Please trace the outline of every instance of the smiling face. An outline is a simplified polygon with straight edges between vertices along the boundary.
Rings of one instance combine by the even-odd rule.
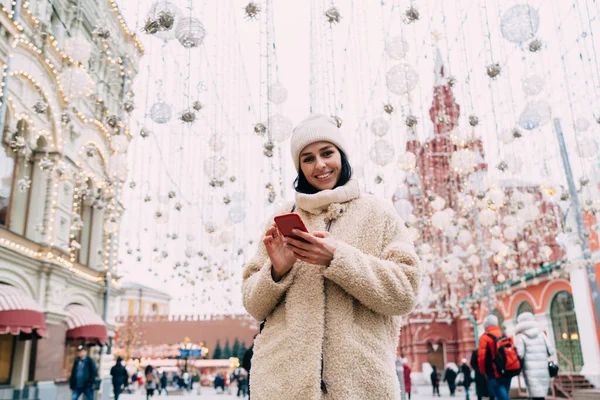
[[[300,152],[300,167],[309,184],[318,190],[322,190],[333,189],[337,183],[342,169],[341,154],[335,145],[329,142],[323,141],[318,141],[307,146]]]

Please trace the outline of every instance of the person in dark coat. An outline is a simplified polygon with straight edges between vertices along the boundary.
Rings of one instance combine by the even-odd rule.
[[[118,356],[115,365],[111,368],[110,373],[112,377],[112,382],[114,395],[114,399],[118,400],[120,394],[122,393],[124,386],[126,386],[128,382],[128,374],[126,369],[122,363],[122,357]]]
[[[82,344],[78,348],[78,356],[75,360],[73,365],[69,382],[72,393],[72,400],[78,400],[82,394],[84,395],[86,400],[93,400],[94,396],[94,386],[96,378],[98,374],[96,364],[91,358],[87,356],[87,350]]]
[[[159,396],[160,394],[161,396],[163,389],[168,396],[167,386],[168,382],[166,371],[163,371],[161,375],[160,379]]]
[[[488,397],[492,400],[496,400],[494,396],[490,396],[490,393],[487,381],[485,375],[480,372],[478,365],[478,351],[476,348],[472,353],[470,364],[471,368],[475,371],[475,386],[477,398],[478,400],[482,400],[484,397]]]
[[[411,374],[411,369],[407,358],[403,358],[403,370],[404,390],[405,392],[408,396],[408,400],[411,400],[412,385]]]
[[[247,384],[248,400],[250,400],[250,386],[251,366],[251,362],[253,355],[253,350],[254,344],[252,344],[246,351],[243,357],[242,363],[242,367],[247,371]],[[256,338],[257,334],[253,337]]]
[[[456,380],[458,373],[458,369],[455,363],[447,363],[446,367],[443,380],[448,383],[451,398],[452,397],[454,397],[456,388]]]
[[[438,397],[441,397],[439,390],[439,385],[440,375],[435,365],[433,366],[432,367],[432,371],[430,375],[432,387],[433,389],[433,396],[438,395]]]
[[[467,360],[466,358],[462,360],[462,366],[461,364],[460,370],[463,376],[462,386],[465,388],[466,398],[466,400],[469,400],[469,392],[470,386],[472,382],[471,374],[471,370],[467,364]]]

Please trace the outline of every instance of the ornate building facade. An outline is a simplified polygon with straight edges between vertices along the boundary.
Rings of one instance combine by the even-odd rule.
[[[67,0],[43,1],[1,0],[0,5],[0,61],[3,66],[0,117],[2,129],[0,152],[0,398],[65,399],[70,396],[67,381],[77,345],[84,343],[90,345],[90,355],[97,359],[103,378],[113,360],[109,350],[110,338],[114,335],[116,298],[121,294],[116,276],[119,224],[123,207],[119,201],[120,186],[126,175],[126,154],[131,135],[127,113],[134,105],[131,83],[137,72],[138,59],[143,55],[143,47],[126,25],[114,1]]]
[[[416,245],[426,272],[418,308],[405,319],[397,355],[408,358],[414,371],[428,378],[432,364],[443,370],[448,362],[460,363],[463,358],[469,359],[483,331],[482,324],[491,304],[506,333],[514,333],[517,315],[526,311],[532,312],[557,349],[560,370],[583,375],[596,385],[600,384],[599,332],[594,318],[589,286],[598,283],[588,279],[585,269],[579,267],[569,268],[567,264],[577,264],[581,258],[581,250],[570,233],[569,210],[565,213],[557,204],[558,188],[507,180],[489,188],[482,188],[480,181],[487,168],[482,142],[473,135],[466,138],[454,136],[461,110],[452,93],[453,81],[445,76],[441,56],[438,50],[435,71],[436,79],[430,116],[433,124],[433,136],[421,144],[414,136],[406,143],[407,151],[415,156],[406,158],[414,163],[407,179],[404,196],[396,196],[397,209],[413,212],[406,213],[409,223],[418,235]],[[587,233],[597,273],[600,272],[597,221],[590,213],[586,220]],[[478,121],[470,116],[469,122],[474,128]],[[502,169],[508,167],[502,163],[495,168]]]

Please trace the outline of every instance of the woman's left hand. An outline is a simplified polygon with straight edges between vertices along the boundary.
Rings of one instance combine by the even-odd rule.
[[[298,230],[293,230],[292,232],[299,237],[307,241],[306,242],[296,239],[288,237],[284,238],[284,246],[285,246],[291,249],[299,260],[315,265],[328,265],[333,259],[336,248],[336,242],[330,234],[329,232],[320,231],[308,233]]]

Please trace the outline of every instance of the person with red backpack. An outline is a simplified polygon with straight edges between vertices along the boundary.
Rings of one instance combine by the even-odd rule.
[[[497,317],[493,315],[488,315],[484,320],[484,326],[485,332],[480,338],[480,342],[478,350],[478,366],[481,373],[485,375],[488,381],[491,390],[494,394],[497,400],[509,400],[509,394],[512,378],[521,372],[521,365],[513,338],[505,335],[500,328]]]

